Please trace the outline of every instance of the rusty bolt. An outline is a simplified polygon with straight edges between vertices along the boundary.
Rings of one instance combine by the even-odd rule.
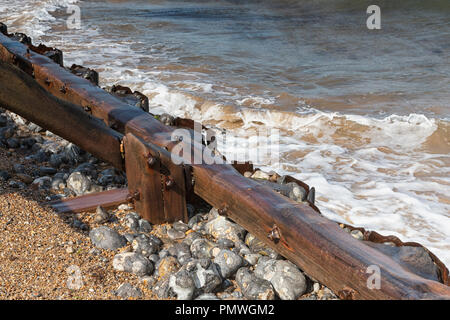
[[[51,81],[47,78],[46,77],[45,83],[48,87],[51,83]]]
[[[65,85],[64,85],[60,88],[60,92],[64,94],[67,92]]]
[[[166,190],[168,190],[172,188],[175,184],[175,181],[170,177],[166,177],[165,186],[166,186]]]
[[[267,237],[272,241],[274,241],[276,244],[281,238],[281,232],[279,228],[274,224],[272,228]]]

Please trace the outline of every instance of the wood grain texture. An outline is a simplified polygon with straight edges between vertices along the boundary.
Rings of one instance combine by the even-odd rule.
[[[308,205],[295,202],[252,180],[243,177],[230,165],[201,165],[193,165],[194,192],[214,206],[223,209],[228,216],[296,264],[309,275],[327,286],[340,296],[358,299],[450,299],[450,288],[444,284],[422,278],[410,272],[385,254],[355,239],[341,229],[333,222],[318,214]],[[93,115],[102,118],[106,123],[122,133],[132,133],[137,137],[156,146],[171,148],[166,143],[173,129],[163,125],[149,114],[137,109],[131,109],[119,100],[84,79],[76,77],[48,59],[31,52],[25,59],[26,47],[21,44],[11,42],[10,38],[0,35],[0,59],[11,62],[14,55],[23,57],[23,65],[33,69],[36,80],[43,85],[50,82],[46,89],[50,92],[62,98],[84,107],[88,105]],[[381,271],[381,289],[369,289],[367,285],[367,267],[377,265]],[[281,232],[281,240],[275,244],[266,237],[275,224]],[[62,85],[66,86],[65,94],[57,89]],[[201,152],[202,145],[194,145],[193,148]]]
[[[57,98],[50,94],[34,81],[32,77],[20,69],[12,65],[0,60],[0,105],[17,114],[76,144],[101,159],[109,162],[120,170],[124,170],[120,146],[122,135],[106,126],[102,121],[89,115],[77,106],[72,103]]]

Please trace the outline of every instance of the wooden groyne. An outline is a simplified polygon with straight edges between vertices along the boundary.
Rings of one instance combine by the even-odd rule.
[[[54,204],[55,208],[62,210],[83,210],[99,205],[116,204],[125,201],[131,201],[140,215],[154,224],[187,219],[186,199],[196,195],[219,209],[220,213],[234,220],[298,266],[309,275],[329,287],[342,298],[355,299],[450,299],[450,289],[448,285],[448,270],[436,257],[432,256],[440,271],[440,282],[426,279],[415,273],[383,251],[356,239],[344,231],[334,222],[323,217],[312,203],[294,201],[276,192],[272,188],[245,177],[234,166],[227,164],[189,164],[186,159],[174,162],[177,157],[171,153],[180,141],[172,141],[172,132],[177,128],[163,124],[141,108],[132,107],[121,99],[98,87],[93,80],[80,77],[63,67],[62,54],[59,50],[43,46],[35,47],[28,38],[9,35],[5,25],[0,26],[0,105],[72,142],[101,159],[126,172],[128,180],[128,191],[121,190],[93,195]],[[375,289],[367,285],[367,281],[370,275],[367,271],[370,266],[377,266],[380,271],[380,287]],[[204,145],[193,141],[191,147],[193,151],[203,153]],[[189,120],[180,121],[185,127]],[[384,242],[378,238],[371,235],[378,242]]]

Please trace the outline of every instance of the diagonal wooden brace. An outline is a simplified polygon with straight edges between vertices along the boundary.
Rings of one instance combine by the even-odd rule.
[[[144,141],[129,132],[123,139],[125,154],[125,164],[128,181],[129,195],[129,199],[134,205],[137,212],[145,219],[154,224],[179,221],[180,220],[187,222],[185,174],[183,165],[176,165],[172,162],[170,153],[160,147]]]

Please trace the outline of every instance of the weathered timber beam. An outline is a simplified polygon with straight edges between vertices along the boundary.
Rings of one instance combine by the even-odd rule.
[[[50,94],[34,81],[32,77],[13,65],[0,60],[0,105],[17,114],[31,121],[76,144],[101,159],[109,162],[120,170],[124,169],[122,156],[120,150],[122,135],[106,126],[103,122],[89,115],[80,108],[69,102],[57,98]]]
[[[278,194],[269,188],[242,176],[230,165],[202,165],[193,165],[193,173],[195,181],[194,191],[211,204],[219,208],[231,218],[253,233],[287,258],[293,261],[309,275],[329,287],[340,296],[356,299],[450,299],[450,288],[441,283],[424,279],[410,272],[385,254],[355,239],[343,231],[333,222],[319,215],[308,205],[297,203]],[[61,98],[86,107],[94,114],[123,133],[131,133],[145,141],[161,147],[173,147],[170,141],[171,128],[164,126],[150,115],[138,109],[133,109],[84,79],[78,78],[48,59],[32,52],[27,54],[25,46],[13,42],[7,37],[0,35],[0,59],[11,62],[18,61],[32,72],[39,83],[51,83],[45,89]],[[366,272],[368,267],[374,265],[380,268],[381,285],[380,289],[370,289],[366,284],[369,276]],[[280,234],[279,240],[271,241],[267,236],[272,230]],[[193,148],[202,148],[195,144]],[[59,90],[63,85],[65,90]]]

